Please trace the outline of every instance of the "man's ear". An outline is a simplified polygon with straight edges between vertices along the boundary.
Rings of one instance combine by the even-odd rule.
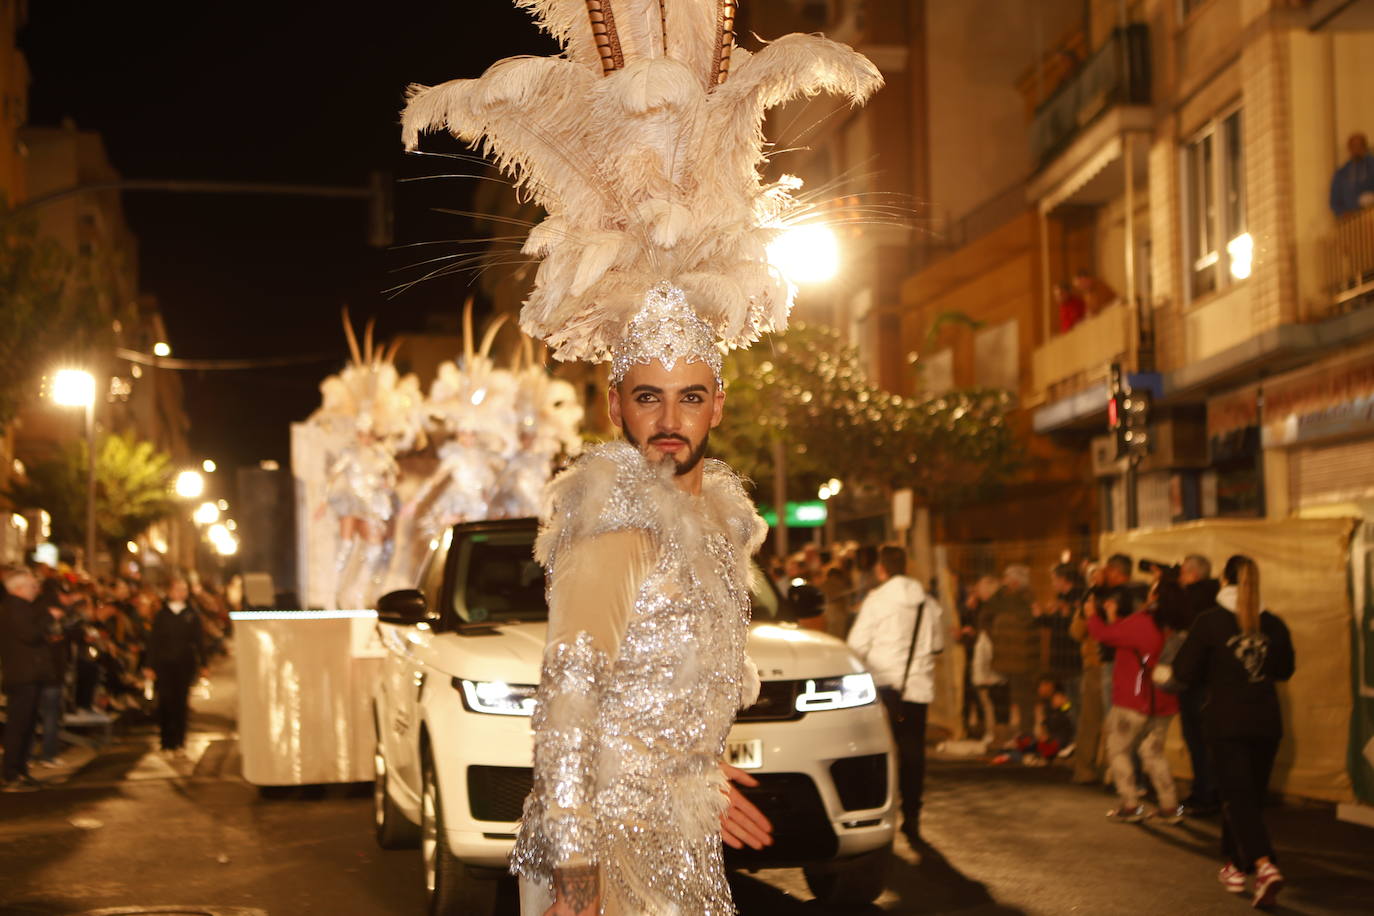
[[[623,424],[619,386],[613,383],[608,390],[608,413],[611,423],[615,426],[620,428]]]
[[[712,414],[710,426],[714,428],[720,424],[723,418],[723,408],[725,400],[725,392],[723,387],[718,387],[713,397]]]

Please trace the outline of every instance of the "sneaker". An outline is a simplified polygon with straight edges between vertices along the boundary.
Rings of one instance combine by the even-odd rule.
[[[1146,819],[1147,813],[1143,805],[1139,805],[1132,807],[1120,806],[1109,811],[1106,816],[1111,821],[1117,823],[1140,823]]]
[[[30,784],[18,779],[12,780],[0,782],[0,793],[6,793],[4,794],[31,792],[39,790],[39,786]]]
[[[1246,875],[1233,864],[1228,862],[1219,870],[1218,878],[1227,892],[1234,894],[1243,894],[1246,890]]]
[[[1169,825],[1179,825],[1183,823],[1185,815],[1184,809],[1181,805],[1171,809],[1165,809],[1161,808],[1154,813],[1153,819]]]
[[[1252,906],[1259,909],[1269,909],[1275,904],[1279,892],[1282,888],[1284,883],[1283,877],[1275,865],[1271,861],[1258,866],[1256,873]]]

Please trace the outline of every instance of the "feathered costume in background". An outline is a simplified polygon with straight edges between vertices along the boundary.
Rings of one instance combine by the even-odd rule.
[[[494,517],[517,518],[538,515],[542,507],[542,493],[552,474],[555,462],[559,457],[574,458],[581,453],[582,439],[579,430],[584,413],[573,386],[564,380],[554,378],[536,361],[525,337],[515,372],[516,389],[514,402],[515,426],[518,442],[507,458],[492,506]]]
[[[367,324],[362,349],[345,310],[344,328],[352,360],[342,371],[321,383],[322,405],[308,421],[324,430],[330,459],[326,482],[326,504],[340,522],[335,564],[335,601],[342,608],[366,608],[377,595],[390,559],[398,473],[395,454],[423,445],[424,433],[421,391],[415,375],[401,377],[393,364],[394,352],[373,347],[373,322]]]
[[[692,310],[726,347],[746,346],[762,334],[785,329],[794,291],[767,257],[766,246],[796,213],[796,178],[764,183],[759,170],[765,158],[762,125],[767,109],[796,98],[828,91],[861,103],[882,84],[873,64],[847,46],[814,35],[788,34],[753,54],[735,46],[733,0],[517,0],[564,49],[559,58],[518,57],[496,63],[480,78],[412,88],[402,118],[404,143],[413,150],[422,131],[445,129],[487,153],[548,216],[530,232],[523,251],[543,259],[521,315],[522,330],[547,342],[558,360],[611,360],[650,290],[664,282],[684,292]]]

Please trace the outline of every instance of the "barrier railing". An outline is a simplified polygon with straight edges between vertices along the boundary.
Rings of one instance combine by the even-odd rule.
[[[1366,208],[1337,218],[1336,226],[1323,240],[1325,287],[1331,298],[1332,311],[1347,311],[1354,307],[1354,301],[1374,293],[1374,208]]]

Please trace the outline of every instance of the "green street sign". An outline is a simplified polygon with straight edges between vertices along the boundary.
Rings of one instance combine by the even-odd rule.
[[[789,528],[813,528],[823,526],[828,518],[827,502],[817,500],[805,502],[786,502],[786,523]],[[769,506],[760,506],[761,516],[770,527],[777,527],[777,513]]]

